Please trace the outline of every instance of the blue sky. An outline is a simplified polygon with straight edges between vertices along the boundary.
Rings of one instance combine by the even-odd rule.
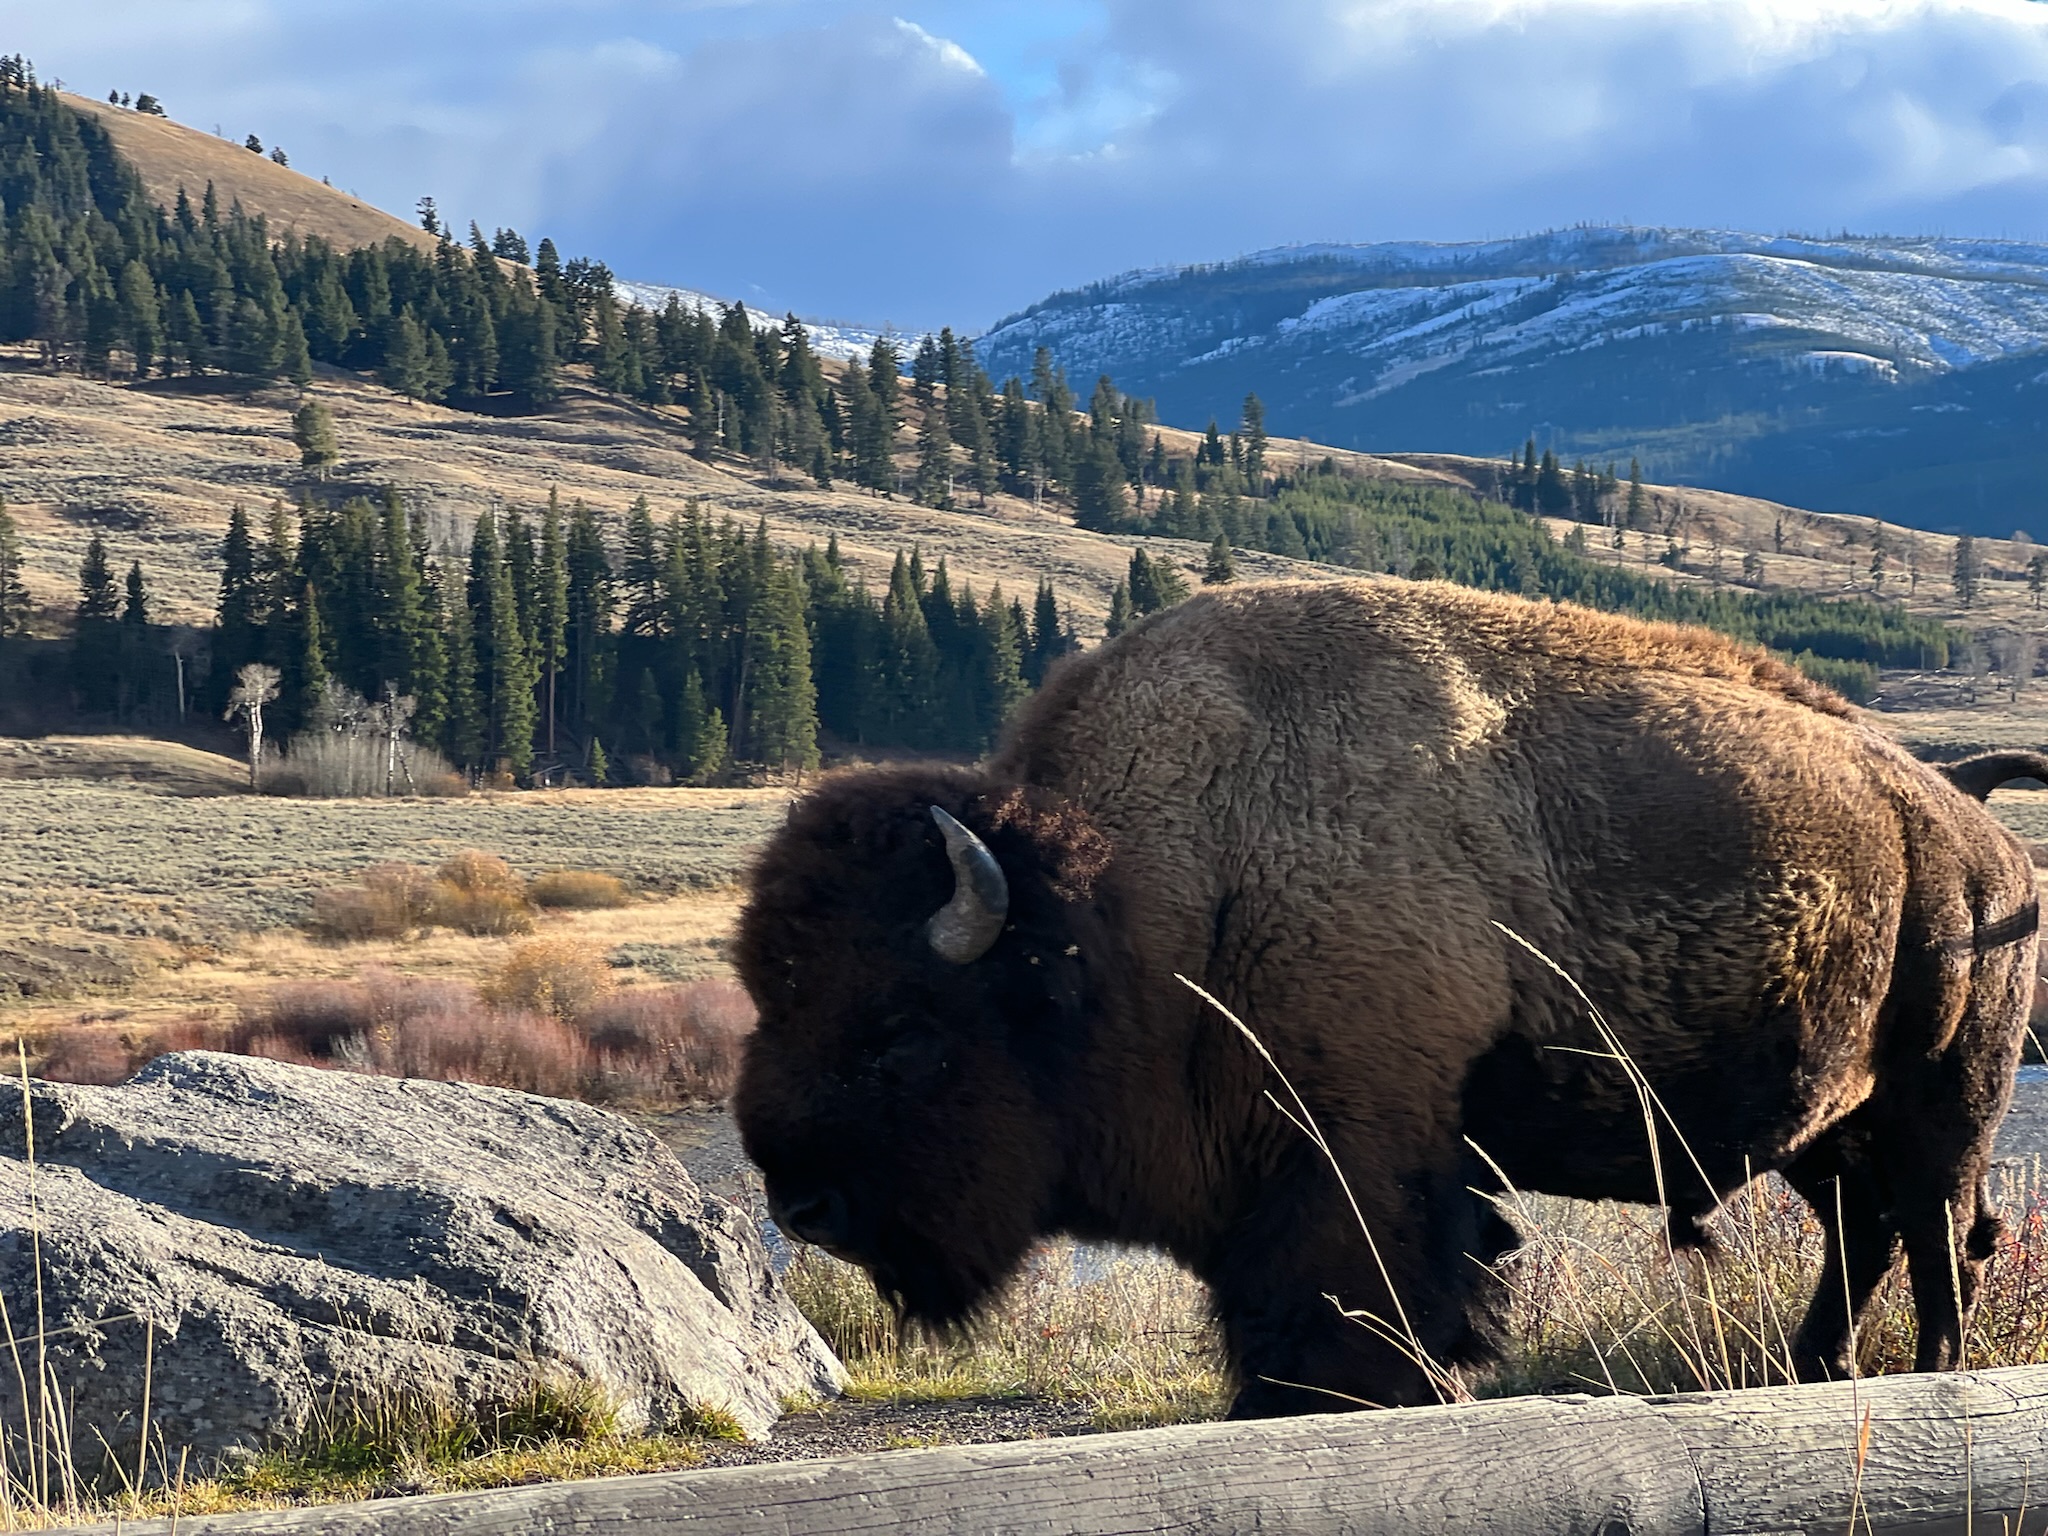
[[[5,42],[81,91],[152,90],[182,122],[284,145],[296,165],[402,213],[428,193],[456,220],[511,225],[643,280],[673,282],[827,319],[977,329],[1049,292],[1134,266],[1212,260],[1301,240],[1474,239],[1591,220],[2048,238],[2048,10],[2030,0],[922,0],[81,0],[33,7],[13,0]]]

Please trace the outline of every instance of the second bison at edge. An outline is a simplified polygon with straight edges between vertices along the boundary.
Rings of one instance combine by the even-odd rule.
[[[1501,931],[1522,935],[1594,998],[1685,1137],[1660,1136],[1674,1230],[1684,1236],[1754,1174],[1780,1170],[1827,1226],[1827,1268],[1792,1348],[1805,1377],[1847,1373],[1852,1326],[1902,1248],[1911,1268],[1923,1370],[1954,1366],[1997,1224],[1982,1189],[1992,1137],[2011,1087],[2034,971],[2033,873],[2023,848],[1968,795],[1859,722],[1845,703],[1774,660],[1710,634],[1430,584],[1348,582],[1207,592],[1058,670],[980,769],[902,768],[832,778],[798,802],[758,865],[735,956],[760,1011],[735,1108],[786,1230],[860,1263],[913,1317],[963,1319],[1045,1234],[1158,1245],[1212,1286],[1244,1416],[1431,1400],[1424,1369],[1329,1302],[1407,1320],[1434,1361],[1483,1359],[1499,1289],[1485,1268],[1515,1237],[1476,1189],[1518,1188],[1643,1203],[1659,1197],[1638,1095],[1561,976]],[[1271,1077],[1245,1040],[1175,977],[1195,980],[1250,1024],[1307,1102],[1345,1170],[1397,1296],[1324,1159],[1265,1099]]]

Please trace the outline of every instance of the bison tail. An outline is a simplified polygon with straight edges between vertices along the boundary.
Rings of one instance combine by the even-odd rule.
[[[2048,785],[2048,755],[2023,751],[1985,753],[1955,762],[1936,765],[1939,771],[1959,790],[1981,801],[1994,789],[2009,781],[2031,777]]]

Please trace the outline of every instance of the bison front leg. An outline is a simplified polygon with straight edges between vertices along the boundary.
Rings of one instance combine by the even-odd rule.
[[[1229,1416],[1242,1419],[1441,1402],[1448,1370],[1491,1353],[1490,1321],[1500,1287],[1487,1266],[1516,1242],[1515,1233],[1490,1205],[1473,1196],[1457,1173],[1414,1175],[1390,1189],[1357,1189],[1364,1225],[1325,1163],[1269,1185],[1269,1197],[1231,1238],[1228,1260],[1208,1273],[1238,1389]]]

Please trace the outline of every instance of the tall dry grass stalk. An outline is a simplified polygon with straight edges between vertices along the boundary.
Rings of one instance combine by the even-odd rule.
[[[1469,1376],[1437,1366],[1416,1338],[1397,1292],[1391,1318],[1332,1302],[1421,1367],[1440,1399],[1584,1390],[1639,1394],[1746,1388],[1794,1381],[1790,1343],[1822,1268],[1824,1232],[1811,1207],[1775,1176],[1753,1181],[1724,1204],[1710,1223],[1718,1252],[1677,1249],[1663,1208],[1578,1201],[1517,1191],[1496,1165],[1505,1192],[1489,1195],[1524,1241],[1490,1267],[1510,1295],[1504,1352],[1495,1367]],[[1992,1188],[2007,1228],[1989,1262],[1965,1351],[1967,1362],[1984,1367],[2048,1363],[2048,1188],[2038,1159],[2029,1167],[2002,1166]],[[1660,1131],[1674,1140],[1686,1162],[1678,1177],[1710,1182],[1676,1122],[1601,1011],[1570,974],[1513,930],[1495,925],[1568,984],[1586,1009],[1602,1049],[1583,1053],[1614,1061],[1637,1095],[1660,1199],[1668,1192]],[[1910,1289],[1896,1266],[1854,1341],[1863,1375],[1912,1369],[1916,1327]],[[1178,978],[1243,1035],[1283,1087],[1285,1100],[1268,1089],[1265,1097],[1322,1152],[1341,1184],[1377,1261],[1380,1253],[1336,1155],[1285,1072],[1253,1030],[1201,987]]]
[[[1028,1396],[1083,1405],[1097,1428],[1129,1428],[1218,1417],[1229,1401],[1204,1287],[1184,1270],[1153,1254],[1083,1249],[1064,1240],[1035,1251],[1018,1277],[994,1298],[974,1325],[950,1336],[902,1326],[862,1271],[811,1248],[800,1248],[783,1278],[793,1298],[850,1369],[852,1396],[867,1400],[910,1402],[972,1397]]]
[[[1733,1197],[1711,1223],[1720,1254],[1671,1251],[1663,1213],[1648,1207],[1592,1204],[1518,1192],[1496,1197],[1525,1242],[1496,1267],[1511,1296],[1504,1357],[1474,1389],[1487,1396],[1564,1391],[1639,1393],[1735,1389],[1792,1382],[1789,1344],[1820,1272],[1825,1236],[1810,1206],[1775,1176],[1756,1181]],[[2037,1164],[2001,1164],[1993,1178],[1993,1197],[2008,1225],[1988,1264],[1966,1354],[1973,1367],[2048,1363],[2048,1186]],[[1857,1334],[1859,1366],[1864,1375],[1912,1370],[1916,1321],[1909,1287],[1896,1271]]]

